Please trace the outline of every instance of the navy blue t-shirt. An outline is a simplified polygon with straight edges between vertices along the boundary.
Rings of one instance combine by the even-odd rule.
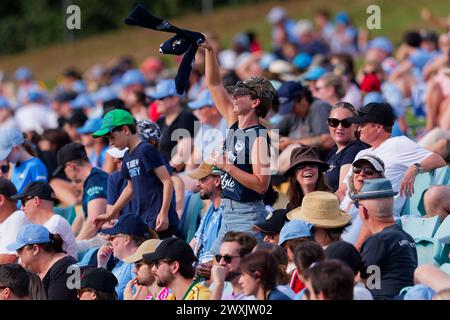
[[[131,153],[127,151],[124,156],[121,174],[124,179],[131,180],[136,206],[136,213],[140,215],[145,223],[151,228],[156,228],[156,219],[161,209],[163,197],[163,185],[159,179],[155,174],[153,170],[163,165],[167,167],[166,161],[164,161],[162,154],[147,142],[141,142]],[[175,208],[175,197],[173,197],[169,209],[169,226],[177,228],[179,223],[177,214]]]
[[[380,269],[380,289],[370,288],[370,283],[368,283],[368,288],[375,300],[387,299],[391,299],[398,295],[403,287],[414,286],[414,272],[418,264],[416,247],[413,238],[396,224],[385,228],[380,232],[373,235],[366,240],[361,249],[361,254],[364,270],[366,273],[369,266],[378,266]],[[373,271],[362,276],[366,276],[376,275]]]
[[[243,129],[238,129],[238,124],[237,122],[229,128],[226,140],[224,143],[224,150],[225,154],[228,158],[235,166],[244,171],[253,174],[253,170],[251,162],[251,152],[254,141],[261,136],[266,137],[268,145],[270,143],[268,135],[268,131],[263,125],[258,125]],[[228,173],[224,172],[221,176],[222,197],[241,202],[259,201],[263,199],[264,195],[256,192],[242,185]]]
[[[120,196],[125,187],[127,186],[128,180],[122,177],[120,171],[115,171],[110,174],[108,181],[107,196],[107,205],[114,205],[117,200]],[[135,202],[135,197],[133,197],[122,210],[119,215],[132,213],[136,215],[137,206]]]
[[[107,199],[107,189],[108,177],[109,177],[107,173],[99,169],[94,167],[91,171],[89,175],[84,183],[82,199],[82,205],[84,212],[86,218],[88,214],[88,203],[92,200],[99,198]]]
[[[371,146],[357,139],[351,142],[338,153],[337,153],[337,146],[330,150],[326,159],[326,161],[330,167],[328,171],[324,173],[325,180],[327,184],[332,190],[334,192],[338,189],[339,185],[340,172],[341,166],[348,164],[352,164],[358,152],[367,148]]]

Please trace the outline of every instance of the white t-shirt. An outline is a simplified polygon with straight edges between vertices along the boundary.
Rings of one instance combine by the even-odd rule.
[[[63,250],[69,255],[77,259],[77,245],[75,237],[73,233],[70,225],[66,219],[59,215],[55,214],[48,221],[43,224],[52,234],[58,234],[62,237],[63,241]]]
[[[18,210],[10,215],[4,222],[0,224],[0,254],[15,254],[15,251],[9,251],[6,247],[10,244],[15,243],[17,235],[20,230],[24,225],[29,224],[29,222],[25,215],[24,211]]]
[[[401,182],[407,169],[415,163],[420,163],[433,153],[423,148],[405,136],[400,136],[398,137],[392,137],[388,139],[376,148],[370,148],[362,150],[355,156],[355,161],[365,155],[370,154],[377,156],[385,163],[385,177],[390,180],[394,191],[399,191]],[[394,217],[399,217],[406,198],[398,195],[394,197],[394,207],[393,211]],[[352,174],[350,169],[344,181],[348,181],[348,177]],[[349,199],[345,199],[350,196],[347,194],[343,201],[343,203],[348,203]]]

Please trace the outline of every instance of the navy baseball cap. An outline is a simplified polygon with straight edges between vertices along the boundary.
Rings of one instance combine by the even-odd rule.
[[[299,82],[293,81],[288,81],[283,83],[277,91],[280,104],[279,109],[279,114],[289,114],[292,110],[295,102],[295,98],[299,96],[302,92],[306,90],[306,88],[302,86]]]
[[[15,242],[6,246],[9,251],[16,251],[21,248],[27,245],[33,244],[52,243],[52,241],[49,230],[42,225],[36,224],[25,224],[20,230],[17,235]]]
[[[83,145],[79,143],[71,143],[64,146],[57,152],[57,156],[58,166],[54,171],[53,174],[56,175],[63,170],[66,163],[70,161],[84,159],[88,159],[87,154],[84,145]]]
[[[276,234],[280,233],[280,232],[284,225],[287,220],[286,213],[288,212],[284,209],[279,209],[275,210],[266,217],[266,220],[258,224],[254,224],[253,228],[265,233],[272,233]]]
[[[114,274],[110,271],[104,268],[91,268],[93,269],[88,269],[82,274],[80,284],[81,289],[87,288],[92,289],[99,291],[106,292],[113,292],[118,283],[118,281]]]
[[[112,228],[101,230],[102,234],[113,235],[121,234],[139,236],[147,238],[150,237],[150,231],[148,226],[143,221],[141,217],[136,214],[131,213],[120,216],[116,224]]]
[[[175,261],[182,263],[191,264],[198,260],[194,253],[190,245],[183,240],[178,238],[167,238],[161,242],[153,253],[145,254],[143,256],[144,261],[148,263],[152,263],[158,260],[166,258]]]
[[[56,200],[54,191],[52,187],[47,182],[41,181],[36,181],[28,184],[22,192],[22,193],[11,196],[11,199],[16,200],[20,200],[26,198],[30,198],[37,197],[43,200],[52,201]]]

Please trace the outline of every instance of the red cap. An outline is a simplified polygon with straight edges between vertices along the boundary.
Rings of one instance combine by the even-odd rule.
[[[373,74],[366,74],[362,80],[360,84],[360,87],[361,91],[368,92],[372,92],[377,91],[378,93],[381,89],[381,82],[377,75]]]

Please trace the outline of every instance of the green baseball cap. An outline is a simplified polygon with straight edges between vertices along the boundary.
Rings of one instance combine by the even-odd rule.
[[[100,129],[93,133],[93,137],[97,138],[105,135],[112,131],[116,127],[124,125],[132,125],[136,123],[132,115],[128,112],[124,110],[120,109],[115,109],[105,114],[102,120],[102,124]]]

